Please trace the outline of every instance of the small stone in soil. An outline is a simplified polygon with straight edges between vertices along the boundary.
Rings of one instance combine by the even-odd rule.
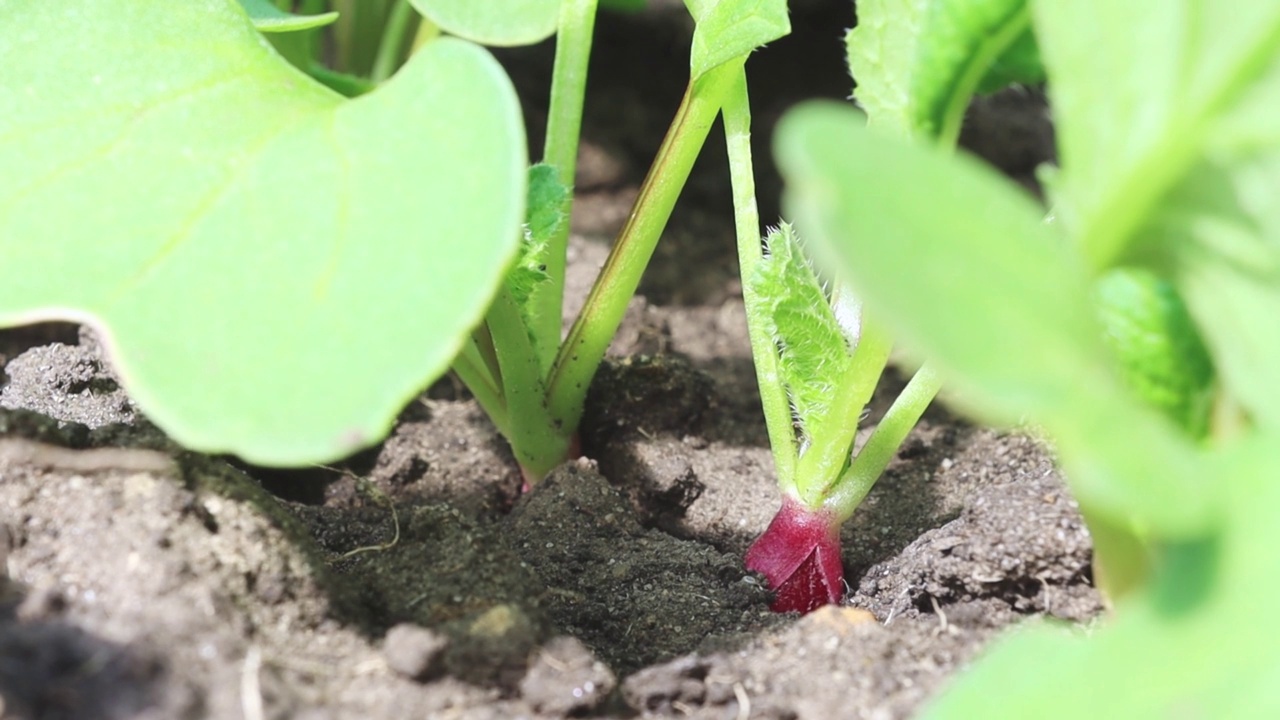
[[[593,655],[588,648],[572,636],[559,636],[547,642],[534,659],[520,686],[522,697],[535,711],[553,716],[582,714],[594,710],[609,696],[616,684],[614,673]]]
[[[400,675],[419,681],[429,680],[443,672],[443,655],[449,644],[447,637],[432,630],[409,623],[403,623],[393,627],[388,631],[384,641],[383,654],[388,666]]]

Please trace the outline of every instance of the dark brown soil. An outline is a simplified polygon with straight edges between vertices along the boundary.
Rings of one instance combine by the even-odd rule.
[[[848,603],[801,617],[771,615],[761,583],[741,568],[741,554],[778,506],[736,280],[724,157],[714,134],[591,396],[583,431],[585,459],[561,468],[524,498],[510,453],[474,403],[447,377],[407,408],[387,442],[331,470],[269,471],[177,449],[135,411],[92,341],[62,324],[0,334],[0,550],[8,561],[0,592],[0,716],[29,719],[201,718],[248,719],[614,717],[774,718],[906,717],[922,705],[1001,628],[1034,614],[1087,622],[1102,609],[1090,582],[1090,539],[1045,449],[1030,438],[972,427],[938,407],[931,410],[843,534]],[[620,224],[683,88],[689,37],[679,9],[658,8],[643,16],[601,19],[573,241],[569,311],[576,308]],[[795,36],[752,59],[760,157],[767,157],[768,123],[799,96],[849,94],[837,40],[852,18],[846,3],[798,3]],[[1024,92],[985,103],[965,137],[1012,174],[1026,178],[1049,144],[1041,103]],[[549,48],[503,54],[522,87],[545,87]],[[765,165],[760,185],[768,219],[776,216],[778,184]],[[902,382],[891,375],[879,389],[868,424],[872,426]],[[541,94],[525,99],[536,136]]]

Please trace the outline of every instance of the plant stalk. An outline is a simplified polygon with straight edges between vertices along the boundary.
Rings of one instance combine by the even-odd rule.
[[[891,341],[887,333],[863,313],[861,334],[850,367],[837,383],[834,398],[829,411],[818,426],[812,429],[810,447],[800,458],[796,476],[796,491],[802,503],[809,508],[820,507],[834,486],[842,480],[842,472],[849,461],[860,417],[871,397],[886,365],[891,347]]]
[[[561,183],[570,190],[562,207],[565,220],[550,240],[546,270],[549,279],[533,296],[532,331],[539,340],[539,362],[544,375],[550,371],[561,336],[561,324],[568,238],[570,234],[575,174],[589,63],[598,0],[561,0],[556,41],[556,49],[543,160],[556,168]]]
[[[785,490],[794,487],[798,459],[791,407],[779,370],[780,361],[775,340],[765,325],[763,302],[754,285],[746,280],[755,273],[763,258],[750,137],[751,120],[748,88],[744,66],[738,68],[722,108],[728,154],[735,216],[736,240],[749,335],[759,391],[779,486]]]
[[[540,479],[566,458],[570,445],[569,434],[562,431],[564,427],[577,428],[556,422],[548,411],[542,376],[523,317],[516,302],[505,286],[495,299],[486,317],[486,322],[491,333],[500,371],[509,429],[505,434],[526,477],[534,481]]]
[[[391,76],[399,66],[408,34],[408,28],[415,13],[408,0],[395,0],[389,15],[379,44],[370,75],[371,82],[382,83]]]
[[[886,413],[865,444],[839,478],[824,505],[834,512],[840,523],[849,518],[887,467],[940,388],[941,380],[934,369],[926,363],[914,375]]]
[[[489,373],[474,339],[469,338],[461,353],[453,361],[452,368],[460,380],[464,383],[503,437],[509,436],[510,424],[507,410],[501,389],[500,382]]]
[[[549,376],[547,396],[552,418],[563,428],[577,428],[589,385],[621,320],[694,163],[739,68],[746,61],[744,57],[712,69],[690,82],[681,105],[641,189],[635,205],[565,342],[561,346]]]

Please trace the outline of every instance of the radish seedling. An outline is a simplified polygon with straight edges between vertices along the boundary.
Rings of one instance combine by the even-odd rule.
[[[1056,221],[1026,193],[981,164],[939,147],[929,134],[880,132],[851,108],[822,103],[797,109],[780,123],[775,146],[787,185],[785,206],[822,253],[828,253],[904,346],[937,366],[959,406],[983,421],[1003,425],[1034,423],[1054,442],[1070,486],[1090,529],[1115,612],[1085,634],[1041,623],[1003,639],[925,717],[1168,717],[1185,711],[1210,717],[1271,717],[1280,712],[1275,614],[1269,607],[1280,586],[1275,562],[1280,494],[1280,380],[1274,360],[1280,352],[1280,227],[1273,201],[1280,189],[1280,6],[1270,2],[1190,3],[1143,0],[1123,3],[1033,0],[1005,16],[1033,19],[1055,117],[1061,165],[1047,186]],[[859,3],[864,30],[872,35],[894,28],[922,44],[917,1]],[[878,40],[861,48],[861,87],[889,87],[870,70],[883,57]],[[1218,373],[1216,409],[1204,432],[1208,363]],[[975,47],[1011,36],[992,26]]]

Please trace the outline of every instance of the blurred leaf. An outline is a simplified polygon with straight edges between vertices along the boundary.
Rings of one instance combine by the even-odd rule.
[[[851,349],[822,288],[791,226],[784,224],[769,234],[766,240],[768,253],[751,277],[745,279],[763,300],[758,310],[762,315],[762,325],[774,339],[779,355],[779,370],[796,415],[809,438],[817,423],[826,416],[835,394],[836,383],[843,379],[852,361]]]
[[[1199,333],[1175,287],[1151,271],[1137,268],[1121,268],[1105,273],[1095,284],[1096,303],[1108,343],[1118,360],[1125,379],[1138,396],[1166,414],[1171,420],[1198,440],[1208,433],[1214,386],[1213,365]]]
[[[1174,278],[1205,337],[1227,391],[1234,400],[1248,410],[1255,421],[1280,429],[1280,387],[1276,370],[1280,349],[1280,213],[1274,201],[1280,186],[1280,153],[1226,167],[1203,163],[1158,207],[1158,213],[1144,230],[1144,245],[1164,248],[1174,267]]]
[[[1052,80],[1049,86],[1063,171],[1054,187],[1056,211],[1094,268],[1107,267],[1123,254],[1156,202],[1192,172],[1215,125],[1251,94],[1252,87],[1275,57],[1280,41],[1280,4],[1269,0],[1238,0],[1228,5],[1201,0],[1170,2],[1163,0],[1040,0],[1033,3],[1036,30],[1042,55]]]
[[[283,33],[307,30],[328,25],[337,20],[339,13],[331,12],[314,15],[297,15],[281,10],[269,0],[238,0],[258,30],[264,33]]]
[[[487,45],[496,46],[513,46],[534,44],[554,34],[557,26],[560,0],[409,0],[416,10],[448,33]]]
[[[0,21],[0,67],[0,251],[0,323],[11,325],[51,318],[88,320],[104,331],[115,363],[132,397],[173,438],[197,450],[229,451],[263,464],[299,464],[334,459],[381,438],[402,406],[445,368],[483,312],[516,248],[523,216],[526,152],[516,96],[500,66],[482,49],[458,39],[430,43],[383,88],[349,101],[306,78],[274,55],[232,0],[174,3],[158,14],[150,5],[122,0],[68,0],[7,6]]]
[[[1190,448],[1133,402],[1113,374],[1091,311],[1085,273],[1064,245],[1040,219],[1036,206],[1024,193],[975,160],[928,150],[866,129],[860,115],[847,106],[813,102],[792,112],[780,124],[775,147],[787,186],[786,202],[799,227],[843,270],[872,315],[882,318],[907,347],[936,362],[959,401],[988,421],[1006,425],[1031,420],[1042,424],[1057,441],[1081,505],[1173,536],[1199,532],[1216,514]],[[1158,465],[1137,468],[1128,455],[1135,438],[1165,454]]]
[[[790,33],[790,24],[786,0],[686,0],[686,4],[696,23],[691,52],[691,77],[696,79],[717,66],[747,55],[757,48]]]
[[[1280,632],[1280,619],[1270,606],[1280,589],[1274,550],[1280,543],[1280,526],[1273,518],[1280,503],[1280,470],[1275,453],[1280,436],[1257,437],[1216,457],[1210,473],[1228,497],[1230,520],[1216,534],[1196,541],[1165,548],[1154,585],[1118,607],[1113,619],[1084,641],[1079,632],[1044,626],[1025,628],[1003,639],[922,716],[926,718],[988,717],[1087,718],[1165,718],[1169,717],[1270,718],[1280,716],[1280,650],[1273,640]],[[1135,444],[1132,453],[1159,462],[1147,449]]]

